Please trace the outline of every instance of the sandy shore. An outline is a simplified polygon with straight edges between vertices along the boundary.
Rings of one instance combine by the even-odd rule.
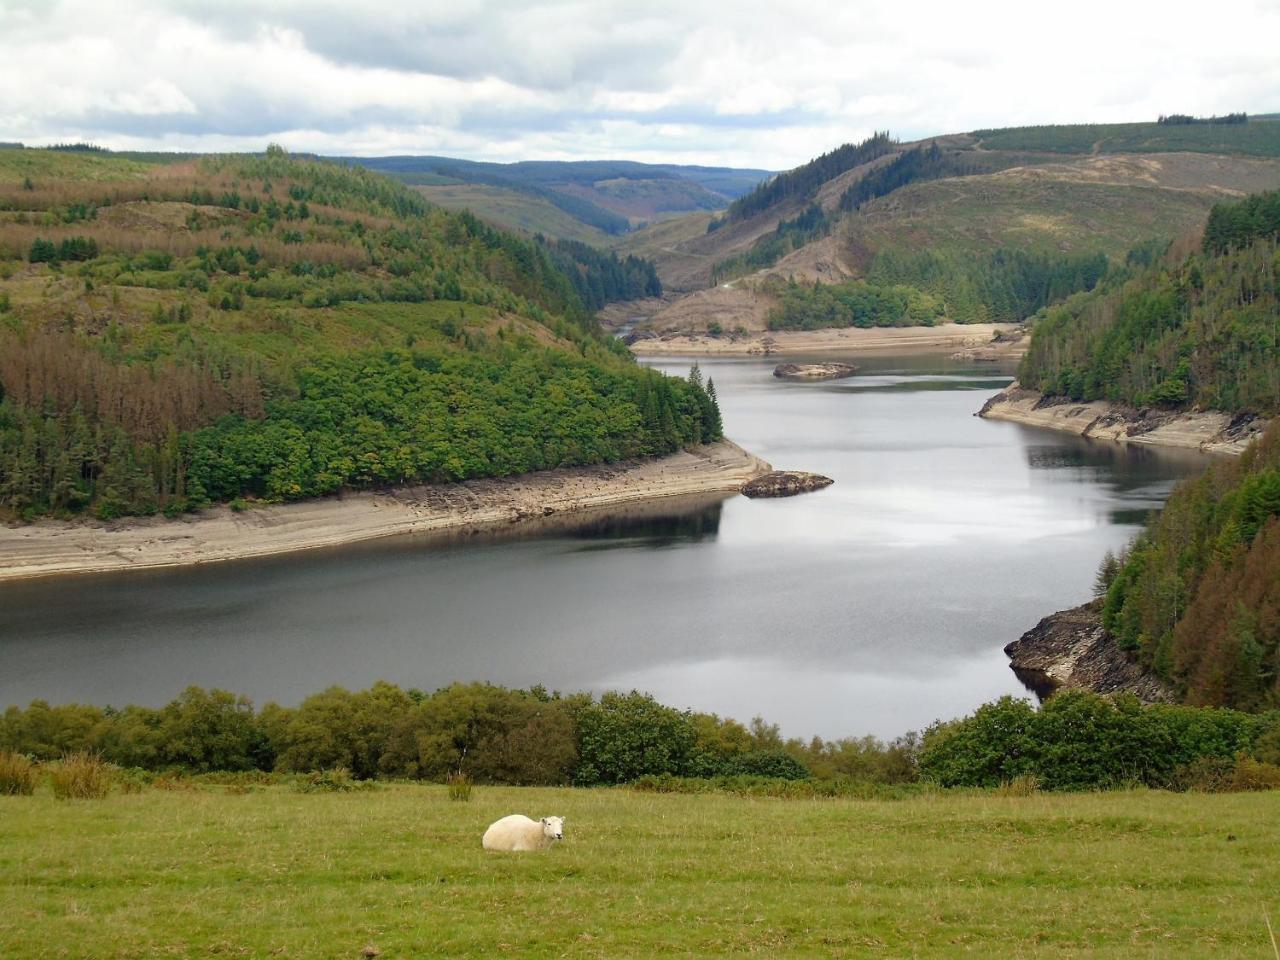
[[[671,335],[637,340],[629,346],[634,354],[642,356],[680,355],[769,356],[801,355],[833,352],[852,353],[876,351],[905,353],[956,350],[990,349],[998,355],[991,359],[1017,358],[1025,351],[1027,342],[992,344],[993,337],[999,332],[1017,329],[1015,324],[943,324],[933,327],[874,328],[849,328],[803,331],[758,332],[739,337],[699,335]]]
[[[1267,421],[1246,415],[1238,417],[1220,411],[1171,412],[1133,409],[1099,401],[1081,403],[1059,398],[1046,398],[1038,392],[1023,389],[1016,382],[988,402],[979,413],[982,417],[1059,430],[1089,438],[1199,450],[1214,454],[1240,455],[1252,440],[1266,429]]]
[[[728,440],[659,459],[535,473],[513,478],[392,489],[235,512],[224,506],[181,519],[130,519],[104,524],[43,521],[28,526],[0,527],[0,581],[59,574],[98,572],[190,565],[263,556],[350,543],[398,534],[485,527],[606,506],[693,494],[736,491],[745,482],[770,471],[771,466]]]

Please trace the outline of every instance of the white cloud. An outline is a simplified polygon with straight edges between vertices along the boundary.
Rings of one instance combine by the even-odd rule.
[[[260,148],[267,140],[328,153],[447,153],[483,159],[613,157],[784,167],[881,128],[906,137],[1020,123],[1132,120],[1169,112],[1280,111],[1280,61],[1273,44],[1280,31],[1279,0],[1222,0],[1209,12],[1200,4],[1081,0],[1068,6],[994,0],[965,4],[936,0],[810,0],[801,12],[791,3],[740,0],[732,5],[694,0],[651,0],[642,7],[623,0],[452,0],[448,3],[385,2],[373,7],[335,0],[224,0],[215,7],[195,0],[0,0],[0,138],[39,142],[83,137],[109,146],[202,149]]]

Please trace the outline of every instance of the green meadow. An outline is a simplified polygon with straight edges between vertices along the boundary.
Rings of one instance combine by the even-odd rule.
[[[53,958],[252,957],[315,958],[458,956],[617,957],[742,955],[836,957],[1274,957],[1266,922],[1280,923],[1280,793],[1213,795],[1134,791],[1080,794],[929,793],[899,801],[801,800],[640,793],[629,789],[477,788],[470,803],[450,802],[444,787],[397,783],[349,793],[299,793],[286,786],[194,786],[178,781],[174,789],[112,794],[103,800],[58,801],[42,786],[33,797],[0,797],[0,956]],[[511,812],[566,816],[566,839],[545,852],[518,855],[484,852],[479,839],[489,822]]]

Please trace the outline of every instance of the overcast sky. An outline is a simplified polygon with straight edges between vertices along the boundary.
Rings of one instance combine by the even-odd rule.
[[[274,140],[292,149],[334,154],[434,153],[492,160],[612,158],[784,168],[882,128],[904,138],[1024,123],[1148,120],[1163,112],[1280,111],[1280,0],[1004,2],[1000,0],[802,0],[783,2],[454,0],[343,2],[327,0],[0,0],[0,139],[38,144],[83,139],[118,149],[255,150]]]

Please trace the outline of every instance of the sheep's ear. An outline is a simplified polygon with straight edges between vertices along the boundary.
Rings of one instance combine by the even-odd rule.
[[[544,826],[547,822],[547,820],[545,817],[540,819],[540,821]]]

